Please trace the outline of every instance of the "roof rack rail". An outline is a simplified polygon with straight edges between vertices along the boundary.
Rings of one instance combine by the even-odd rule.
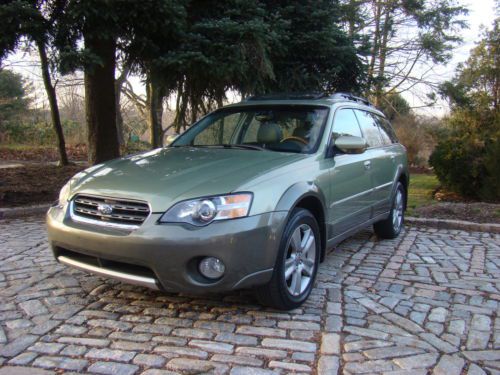
[[[373,106],[367,98],[360,97],[348,92],[337,92],[330,95],[325,93],[317,92],[293,92],[291,93],[276,93],[257,95],[246,98],[244,101],[274,100],[316,100],[325,98],[330,99],[335,99],[348,100],[358,102],[368,106]]]
[[[332,95],[329,96],[330,99],[345,99],[362,103],[369,106],[373,106],[369,101],[368,99],[362,97],[356,96],[351,93],[347,92],[337,92]]]
[[[313,100],[328,97],[328,95],[324,93],[318,92],[294,92],[290,93],[277,93],[258,95],[252,96],[245,99],[245,101],[270,100]]]

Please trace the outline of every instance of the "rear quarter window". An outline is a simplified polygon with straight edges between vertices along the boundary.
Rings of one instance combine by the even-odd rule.
[[[398,143],[398,140],[393,128],[389,121],[381,116],[374,114],[372,114],[379,128],[380,134],[384,145],[389,145],[394,143]]]

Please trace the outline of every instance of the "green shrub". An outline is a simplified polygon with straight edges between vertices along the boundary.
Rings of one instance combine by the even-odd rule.
[[[53,127],[50,122],[40,121],[42,122],[11,122],[2,124],[0,128],[1,141],[5,143],[19,144],[39,146],[53,146],[57,145],[57,138]],[[86,139],[86,130],[84,126],[76,122],[70,120],[66,120],[62,123],[65,139],[67,144],[74,144],[85,143]]]
[[[40,145],[50,145],[55,144],[56,137],[53,129],[51,125],[45,122],[33,123],[20,122],[18,123],[11,123],[5,124],[2,129],[6,142],[19,144]]]
[[[491,126],[498,123],[498,116],[489,116],[478,121],[463,111],[450,120],[452,127],[442,133],[436,147],[429,160],[430,165],[434,168],[436,174],[443,186],[450,190],[458,193],[465,197],[487,201],[500,201],[500,126]]]

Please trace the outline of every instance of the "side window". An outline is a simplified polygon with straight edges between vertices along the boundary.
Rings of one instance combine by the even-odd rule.
[[[339,109],[335,114],[335,116],[332,135],[334,139],[344,135],[363,137],[356,117],[352,109]]]
[[[374,118],[372,117],[370,113],[365,111],[359,110],[355,110],[356,115],[359,121],[363,135],[367,142],[369,147],[382,147],[382,142],[379,130]]]
[[[376,123],[379,129],[379,130],[383,145],[386,146],[391,145],[393,142],[390,136],[386,130],[385,129],[384,125],[385,125],[383,121],[384,119],[380,116],[372,113],[371,115]]]
[[[398,143],[399,141],[394,130],[394,129],[391,124],[387,119],[383,118],[380,119],[382,120],[380,126],[381,130],[385,131],[391,140],[392,143]]]

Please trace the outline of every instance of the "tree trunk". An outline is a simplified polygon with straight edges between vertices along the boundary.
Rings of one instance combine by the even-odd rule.
[[[54,86],[52,84],[49,70],[49,66],[44,41],[38,39],[36,42],[39,53],[40,60],[44,85],[49,102],[52,123],[57,136],[58,143],[59,159],[60,165],[64,166],[69,164],[65,146],[64,135],[60,117],[56,93]]]
[[[373,79],[375,75],[375,64],[379,51],[380,32],[381,10],[382,4],[375,0],[373,1],[375,24],[375,29],[373,33],[373,40],[372,47],[370,53],[370,62],[368,68],[368,77],[370,84],[373,84]]]
[[[115,82],[115,67],[116,63],[115,56],[116,44],[114,40],[110,39],[85,37],[85,47],[98,56],[101,61],[101,64],[94,64],[85,68],[85,100],[86,118],[88,130],[88,160],[91,165],[100,163],[114,158],[119,157],[119,146],[117,134],[116,123]]]
[[[198,109],[197,100],[192,94],[190,99],[191,107],[191,116],[190,125],[194,124],[196,122],[197,118]]]
[[[123,125],[123,119],[121,111],[121,107],[120,103],[121,99],[122,87],[129,73],[129,69],[127,67],[123,67],[123,70],[120,75],[115,81],[115,96],[116,118],[116,124],[118,140],[121,149],[125,144]]]
[[[158,148],[163,146],[163,131],[162,126],[163,104],[164,91],[156,78],[151,74],[150,74],[147,81],[148,109],[148,117],[150,129],[150,143],[153,148]]]
[[[349,6],[348,11],[349,9],[348,20],[348,37],[353,38],[355,30],[355,25],[357,10],[358,5],[357,5],[355,0],[350,0],[349,2]]]
[[[377,106],[381,105],[384,87],[384,82],[386,61],[387,55],[388,42],[388,38],[391,27],[391,17],[393,10],[392,4],[387,4],[385,9],[385,13],[384,22],[381,34],[381,40],[379,46],[379,64],[378,75],[375,90],[375,105]]]

